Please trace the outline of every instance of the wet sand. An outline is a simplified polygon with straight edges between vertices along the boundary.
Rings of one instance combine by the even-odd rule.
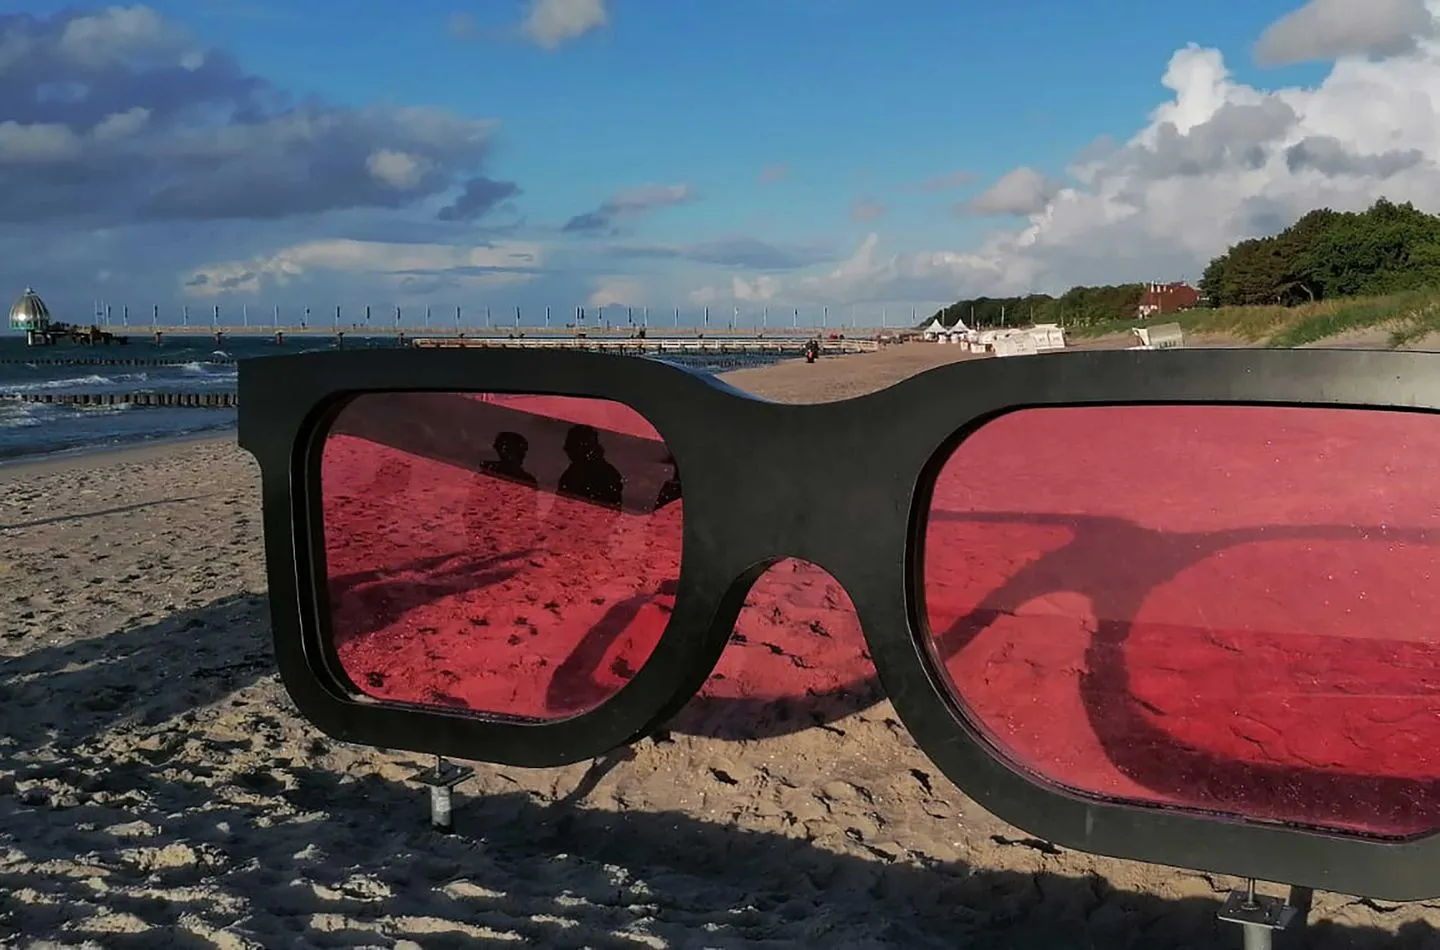
[[[260,540],[258,470],[232,443],[218,439],[0,470],[4,622],[0,635],[0,945],[128,947],[437,947],[530,944],[557,947],[1236,947],[1240,934],[1212,921],[1231,879],[1087,856],[1032,839],[981,811],[934,771],[882,700],[858,690],[750,718],[714,716],[699,702],[670,731],[602,761],[543,771],[482,766],[457,801],[455,837],[428,830],[424,792],[404,782],[415,757],[334,743],[299,719],[272,672]],[[871,354],[731,373],[732,383],[773,398],[815,401],[861,393],[959,354],[914,343]],[[1440,905],[1395,905],[1318,893],[1311,927],[1293,947],[1423,946],[1437,939]],[[843,624],[845,594],[824,575],[813,576],[793,619],[748,607],[737,628],[759,635],[798,621]],[[818,724],[785,732],[766,725],[800,716]]]

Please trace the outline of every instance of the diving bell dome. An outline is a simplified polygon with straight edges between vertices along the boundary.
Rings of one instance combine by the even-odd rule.
[[[38,330],[45,329],[51,321],[50,313],[42,299],[29,287],[24,292],[9,310],[9,327],[14,330]]]

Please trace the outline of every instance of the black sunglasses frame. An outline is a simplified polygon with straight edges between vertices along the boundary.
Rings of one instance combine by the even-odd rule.
[[[843,585],[856,608],[881,685],[921,749],[958,788],[998,817],[1045,840],[1086,852],[1393,900],[1440,897],[1440,834],[1399,841],[1366,838],[1082,796],[1025,770],[1001,754],[950,697],[927,647],[920,592],[920,550],[931,484],[956,444],[987,422],[1010,411],[1040,407],[1158,404],[1282,405],[1440,411],[1440,354],[1356,350],[1254,350],[1090,351],[964,362],[932,369],[877,392],[840,402],[804,405],[771,403],[710,377],[652,360],[568,351],[496,349],[352,351],[249,359],[239,363],[239,444],[258,459],[262,474],[265,541],[274,642],[282,681],[303,715],[326,733],[343,741],[522,767],[552,766],[592,758],[660,729],[701,688],[726,646],[750,585],[776,561],[792,556],[818,564]],[[593,711],[563,721],[540,723],[426,709],[368,698],[344,674],[329,638],[319,459],[328,427],[350,397],[383,391],[521,393],[605,398],[628,405],[653,424],[673,456],[685,487],[681,571],[671,621],[650,659],[622,689]]]

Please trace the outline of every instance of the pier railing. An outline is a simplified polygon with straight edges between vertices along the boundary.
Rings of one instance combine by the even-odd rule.
[[[743,337],[670,339],[662,338],[545,337],[504,338],[485,337],[415,337],[411,342],[415,347],[434,348],[476,348],[575,349],[622,353],[651,354],[727,354],[758,353],[775,354],[794,353],[798,356],[807,338]],[[872,339],[838,339],[820,341],[821,353],[832,355],[876,351],[882,344]]]

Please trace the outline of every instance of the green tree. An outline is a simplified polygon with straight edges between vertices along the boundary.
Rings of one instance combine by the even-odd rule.
[[[1291,305],[1335,297],[1388,294],[1440,284],[1440,217],[1381,198],[1364,212],[1340,212],[1327,208],[1313,209],[1277,235],[1241,240],[1207,263],[1198,287],[1211,306],[1250,305]],[[1045,295],[962,300],[940,311],[942,324],[952,327],[958,319],[979,327],[1036,322],[1058,322],[1068,326],[1080,326],[1134,318],[1145,285],[1123,284],[1092,287],[1073,287],[1056,299]]]
[[[1338,212],[1327,208],[1311,211],[1276,236],[1240,241],[1208,264],[1199,286],[1213,306],[1265,304],[1291,305],[1319,299],[1357,295],[1390,293],[1440,283],[1440,218],[1417,210],[1410,203],[1399,205],[1382,198],[1365,212]]]

